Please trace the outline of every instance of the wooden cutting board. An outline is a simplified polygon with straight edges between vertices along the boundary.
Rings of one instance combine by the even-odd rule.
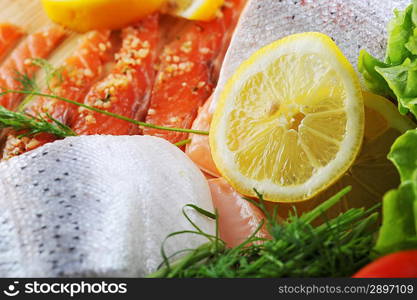
[[[15,24],[21,26],[26,32],[30,33],[37,30],[42,27],[51,23],[44,12],[41,4],[39,0],[0,0],[0,22],[7,22]]]

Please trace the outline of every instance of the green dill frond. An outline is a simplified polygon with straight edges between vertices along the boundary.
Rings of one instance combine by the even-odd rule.
[[[44,71],[45,77],[45,82],[47,87],[50,92],[53,92],[54,87],[61,85],[63,81],[62,72],[60,68],[56,68],[46,60],[41,58],[35,58],[33,59],[32,60],[32,64],[39,67],[40,69]]]
[[[190,143],[191,143],[191,139],[186,139],[181,141],[180,141],[174,144],[175,146],[180,147],[181,147]]]
[[[15,70],[16,75],[14,79],[19,82],[22,86],[22,90],[27,91],[35,91],[39,90],[38,86],[33,78],[32,78],[26,74],[20,72],[16,70],[16,72]]]
[[[276,218],[276,212],[270,214],[265,208],[263,197],[256,191],[259,200],[246,199],[264,211],[266,218],[266,226],[271,235],[271,239],[261,239],[256,237],[256,232],[239,246],[231,249],[224,247],[213,248],[214,243],[220,243],[211,241],[192,251],[188,249],[188,255],[174,262],[168,262],[168,258],[165,253],[163,266],[149,277],[216,278],[268,277],[272,278],[285,277],[339,277],[350,276],[371,260],[368,258],[374,242],[373,235],[377,221],[376,207],[367,210],[358,208],[351,209],[332,219],[326,219],[323,224],[315,227],[311,223],[318,218],[324,218],[324,213],[350,191],[350,187],[347,187],[328,200],[307,213],[300,216],[295,212],[283,223],[279,223]],[[258,230],[264,225],[259,224]],[[183,232],[178,234],[188,234]]]
[[[34,91],[16,90],[6,90],[0,93],[0,97],[6,94],[13,93],[44,97],[51,98],[66,102],[77,106],[82,107],[95,112],[128,122],[134,124],[138,126],[151,128],[163,130],[168,131],[190,133],[202,135],[208,135],[209,133],[208,131],[204,131],[184,128],[180,128],[161,126],[140,121],[107,111],[103,110],[78,102],[56,95],[38,92]]]
[[[17,109],[18,112],[22,112],[27,104],[36,96],[50,98],[69,103],[86,109],[92,111],[134,124],[140,127],[145,127],[168,131],[177,132],[189,133],[203,135],[208,135],[209,131],[204,131],[184,128],[166,127],[139,121],[124,116],[100,109],[54,94],[54,88],[60,85],[63,80],[62,73],[62,69],[57,69],[46,60],[39,58],[35,58],[31,60],[32,64],[42,69],[45,73],[45,77],[46,85],[48,89],[48,93],[42,93],[34,80],[28,76],[17,72],[16,80],[20,82],[22,86],[22,90],[5,90],[0,93],[0,97],[7,94],[12,93],[23,94],[27,96],[25,98],[20,104]],[[61,134],[68,129],[62,127],[64,124],[57,123],[57,119],[53,121],[54,125],[62,130]],[[177,146],[182,146],[190,142],[190,140],[184,140],[177,143]],[[106,94],[102,101],[106,102],[110,100],[111,96],[110,94]],[[48,130],[50,129],[42,125],[33,130],[36,132],[42,128]],[[4,127],[5,124],[1,125]]]
[[[25,131],[18,137],[29,136],[35,136],[38,134],[43,132],[52,134],[58,137],[62,138],[76,135],[69,127],[57,120],[53,118],[49,115],[45,116],[48,118],[40,117],[35,117],[19,112],[14,112],[8,110],[2,106],[0,106],[0,128],[11,128],[17,131]]]

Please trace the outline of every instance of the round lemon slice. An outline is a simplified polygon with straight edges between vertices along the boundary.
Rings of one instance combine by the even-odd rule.
[[[142,18],[148,14],[157,11],[166,0],[149,0],[145,1],[139,0],[41,0],[46,13],[51,20],[68,28],[77,31],[83,32],[94,29],[118,29],[130,24]]]
[[[259,50],[241,65],[225,86],[214,114],[210,132],[210,143],[215,163],[221,173],[238,192],[254,197],[254,189],[263,194],[266,200],[278,202],[294,202],[309,199],[332,184],[349,169],[359,152],[364,134],[364,105],[359,80],[353,68],[336,45],[328,36],[318,33],[304,33],[293,35],[275,42]]]
[[[169,14],[191,20],[198,20],[207,21],[213,19],[216,15],[217,12],[224,2],[224,0],[168,0],[165,5],[163,11]]]
[[[364,92],[365,116],[365,127],[364,138],[361,150],[354,163],[344,175],[331,186],[321,193],[310,200],[298,203],[279,204],[278,212],[282,218],[286,219],[290,213],[294,213],[294,206],[299,215],[309,211],[335,194],[343,188],[350,185],[353,189],[339,202],[327,211],[324,218],[317,220],[318,224],[322,222],[326,219],[333,218],[351,208],[370,208],[380,202],[384,194],[389,190],[397,187],[400,183],[400,178],[397,170],[393,163],[388,160],[387,156],[394,141],[406,131],[417,126],[406,116],[401,115],[398,111],[397,106],[388,100],[380,96],[368,92]],[[276,204],[274,203],[266,204],[272,212]]]

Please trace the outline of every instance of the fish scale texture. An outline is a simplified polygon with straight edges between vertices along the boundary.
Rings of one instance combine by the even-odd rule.
[[[199,170],[178,148],[159,138],[140,136],[82,136],[58,141],[0,164],[0,277],[110,276],[143,276],[155,270],[161,261],[160,247],[166,236],[173,231],[193,229],[180,212],[185,204],[191,203],[212,211],[211,197],[207,182]],[[193,248],[205,241],[193,234],[169,240],[166,248],[167,254],[186,248]],[[190,212],[191,217],[204,231],[214,234],[214,223],[196,213]]]
[[[385,52],[387,23],[393,16],[394,8],[402,9],[410,4],[410,0],[250,0],[247,5],[241,17],[224,60],[219,79],[214,95],[215,99],[209,109],[214,110],[219,95],[225,84],[239,65],[258,49],[291,34],[316,31],[326,34],[333,38],[352,65],[356,68],[359,51],[364,48],[369,52],[379,58],[383,58]]]

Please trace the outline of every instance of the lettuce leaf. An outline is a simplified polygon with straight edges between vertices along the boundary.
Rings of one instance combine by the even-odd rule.
[[[384,197],[383,202],[383,223],[381,227],[376,245],[374,249],[378,255],[382,255],[402,250],[417,248],[417,150],[417,129],[413,129],[408,131],[395,141],[388,156],[397,168],[400,174],[401,180],[401,184],[398,189],[389,191]]]
[[[417,119],[417,0],[413,0],[411,4],[403,11],[394,11],[394,17],[389,23],[386,55],[384,61],[380,61],[364,50],[361,51],[358,61],[358,69],[362,74],[369,89],[374,92],[397,101],[400,113],[405,114],[411,112]],[[417,248],[417,128],[406,132],[395,141],[388,156],[400,173],[401,183],[399,187],[386,193],[383,199],[383,221],[374,250],[377,255],[383,255],[401,250]]]
[[[403,115],[410,111],[417,118],[417,0],[413,0],[411,4],[403,11],[394,10],[394,18],[388,23],[388,36],[385,62],[380,61],[364,50],[361,51],[358,61],[358,68],[364,78],[368,89],[375,93],[398,101],[398,106],[399,110]]]
[[[389,154],[388,155],[388,159],[391,160],[396,167],[400,175],[401,182],[404,183],[411,181],[414,175],[417,170],[417,129],[412,129],[414,130],[409,130],[397,139],[392,146]]]
[[[410,110],[417,118],[417,60],[412,61],[407,57],[404,62],[400,65],[393,66],[389,67],[380,67],[376,66],[375,69],[385,80],[390,88],[396,96],[398,102],[398,106],[400,113],[405,114]]]
[[[378,256],[404,250],[417,248],[416,215],[414,212],[416,207],[416,196],[414,190],[414,185],[410,182],[407,183],[403,184],[397,189],[389,191],[384,197],[383,202],[383,225],[381,226],[377,242],[374,250]]]
[[[368,89],[377,94],[390,98],[394,99],[395,95],[382,75],[376,71],[376,67],[385,68],[391,66],[380,61],[367,52],[366,50],[362,49],[360,52],[358,60],[358,70],[362,74]]]
[[[404,60],[412,55],[410,51],[407,46],[411,36],[413,36],[415,24],[414,24],[412,19],[412,15],[414,8],[414,0],[413,4],[408,6],[405,11],[401,11],[395,10],[394,13],[395,17],[389,22],[388,27],[388,36],[386,58],[386,63],[393,65],[401,64]]]

